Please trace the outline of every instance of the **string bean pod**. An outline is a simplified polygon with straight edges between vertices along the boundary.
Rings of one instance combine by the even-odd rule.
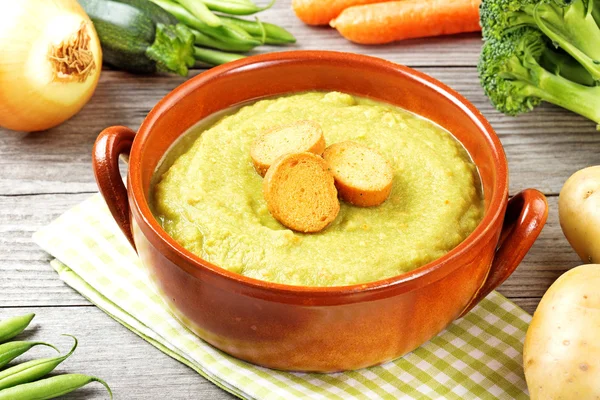
[[[228,14],[237,15],[249,15],[254,14],[258,12],[266,10],[272,7],[276,0],[272,0],[269,4],[263,7],[258,6],[254,3],[250,3],[227,0],[200,0],[205,4],[209,10],[216,11]]]
[[[194,56],[197,61],[213,66],[219,65],[239,59],[244,58],[244,56],[237,54],[229,53],[216,50],[204,49],[205,48],[195,47],[194,50]]]
[[[206,4],[202,1],[198,0],[174,0],[182,6],[194,16],[201,21],[212,27],[217,27],[221,25],[221,23],[218,17],[210,11]]]
[[[4,342],[12,338],[22,332],[29,324],[34,317],[36,315],[32,313],[26,315],[9,318],[4,320],[0,321],[0,343]]]
[[[12,341],[0,345],[0,368],[4,367],[4,366],[17,357],[23,354],[33,347],[38,345],[51,347],[58,352],[57,348],[50,344],[42,342],[16,341]]]
[[[77,346],[77,340],[74,336],[70,336],[74,339],[74,344],[71,350],[66,355],[52,358],[48,358],[33,360],[20,364],[14,366],[0,372],[0,393],[3,393],[3,389],[9,388],[15,386],[34,381],[46,375],[56,368],[61,363],[73,354]]]
[[[215,49],[224,51],[245,52],[252,50],[257,45],[251,44],[241,43],[225,41],[219,40],[211,37],[197,30],[191,29],[194,36],[196,45]]]
[[[223,41],[233,45],[250,45],[257,46],[261,44],[259,40],[253,37],[242,28],[238,26],[230,26],[234,24],[227,24],[216,27],[212,27],[197,18],[180,5],[170,0],[150,0],[155,4],[159,6],[171,14],[181,22],[187,26],[215,39]]]
[[[39,400],[52,399],[71,392],[92,382],[100,382],[107,390],[112,400],[112,391],[106,382],[96,377],[79,374],[64,374],[30,383],[23,384],[6,389],[0,391],[0,400]]]
[[[219,17],[223,23],[229,26],[234,25],[243,29],[251,35],[257,38],[261,37],[263,33],[263,28],[266,35],[265,44],[282,44],[295,43],[296,39],[292,34],[285,29],[274,24],[265,22],[251,21],[229,16],[219,16]]]

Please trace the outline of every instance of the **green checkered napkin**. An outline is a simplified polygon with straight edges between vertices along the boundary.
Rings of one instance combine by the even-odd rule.
[[[509,399],[528,398],[522,365],[522,346],[530,316],[498,293],[492,293],[465,317],[457,321],[435,338],[411,353],[395,361],[379,366],[356,371],[330,374],[287,373],[258,367],[236,359],[212,347],[195,336],[183,326],[167,311],[160,298],[150,285],[144,269],[112,218],[102,198],[97,194],[66,213],[34,235],[34,241],[56,258],[51,264],[62,280],[122,324],[170,356],[184,363],[217,385],[241,398],[254,399],[374,399],[378,398],[459,399]]]

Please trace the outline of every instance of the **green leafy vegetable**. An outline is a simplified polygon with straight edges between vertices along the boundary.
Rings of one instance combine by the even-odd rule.
[[[582,115],[600,124],[600,87],[591,87],[580,84],[549,71],[540,65],[541,61],[550,50],[548,43],[541,32],[532,28],[525,27],[509,32],[499,39],[489,38],[484,45],[478,68],[483,88],[486,94],[498,110],[510,115],[528,112],[543,101],[552,103]],[[585,77],[586,70],[581,68],[580,73]]]
[[[481,82],[485,92],[498,110],[510,115],[528,112],[543,101],[552,103],[582,115],[600,124],[600,34],[600,28],[597,22],[600,18],[600,0],[483,0],[481,7],[481,23],[485,42],[478,66]]]

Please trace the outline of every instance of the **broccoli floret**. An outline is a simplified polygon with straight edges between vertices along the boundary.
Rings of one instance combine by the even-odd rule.
[[[549,102],[570,110],[586,117],[600,124],[600,86],[591,87],[576,83],[544,68],[539,64],[543,59],[552,60],[552,51],[542,33],[534,28],[525,27],[513,30],[499,39],[489,38],[484,45],[478,68],[482,85],[486,94],[498,110],[510,115],[528,112],[543,101]]]
[[[481,6],[481,22],[484,39],[500,39],[505,35],[516,29],[525,26],[535,27],[544,33],[556,47],[559,47],[576,59],[583,67],[587,69],[594,80],[600,81],[600,27],[596,21],[600,18],[600,0],[483,0]]]

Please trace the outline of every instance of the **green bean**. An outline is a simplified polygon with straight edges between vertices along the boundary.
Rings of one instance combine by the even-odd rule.
[[[223,27],[231,32],[235,33],[236,36],[240,38],[245,38],[251,40],[255,39],[246,31],[246,30],[239,26],[235,24],[233,24],[227,21],[224,21],[222,26]]]
[[[260,25],[262,25],[266,34],[265,44],[280,44],[295,43],[296,39],[292,34],[283,28],[273,24],[265,22],[251,21],[229,16],[219,16],[222,22],[237,26],[243,29],[251,35],[258,38],[262,35],[262,30]]]
[[[232,27],[228,24],[217,27],[212,27],[199,20],[191,14],[184,8],[178,4],[168,0],[150,0],[177,18],[181,22],[191,28],[193,28],[213,38],[224,41],[237,44],[253,45],[256,46],[261,44],[261,42],[253,37],[243,29],[238,27]]]
[[[12,338],[22,332],[29,324],[34,317],[36,315],[32,313],[26,315],[9,318],[4,320],[0,321],[0,343],[4,342]]]
[[[112,400],[112,391],[106,382],[96,377],[79,374],[64,374],[30,383],[23,384],[6,389],[0,391],[0,400],[42,400],[55,398],[71,392],[92,382],[98,382],[105,386]]]
[[[258,6],[254,4],[248,4],[234,1],[218,0],[201,0],[208,8],[209,10],[216,11],[228,14],[237,15],[249,15],[254,14],[258,12],[266,10],[272,7],[276,0],[272,0],[267,6],[263,7]]]
[[[0,372],[0,393],[3,393],[2,389],[4,389],[36,380],[46,375],[56,368],[62,362],[72,355],[77,346],[77,339],[73,336],[71,336],[75,342],[71,350],[66,355],[58,357],[34,360],[19,364]]]
[[[220,51],[201,48],[195,46],[194,51],[194,56],[196,60],[209,65],[214,66],[223,64],[240,59],[245,57],[240,55]]]
[[[253,44],[238,43],[222,41],[211,37],[197,30],[191,29],[191,30],[195,37],[195,44],[203,47],[207,47],[225,51],[241,52],[245,52],[249,51],[257,46]]]
[[[227,1],[235,3],[240,3],[250,5],[255,5],[255,3],[249,0],[227,0]]]
[[[221,25],[221,23],[218,17],[210,11],[204,2],[200,0],[174,0],[178,3],[191,13],[194,17],[212,27],[217,27]]]
[[[33,347],[39,345],[51,347],[58,352],[57,348],[50,344],[42,342],[16,341],[5,343],[0,345],[0,368],[4,367],[7,364],[15,358],[23,354]]]

